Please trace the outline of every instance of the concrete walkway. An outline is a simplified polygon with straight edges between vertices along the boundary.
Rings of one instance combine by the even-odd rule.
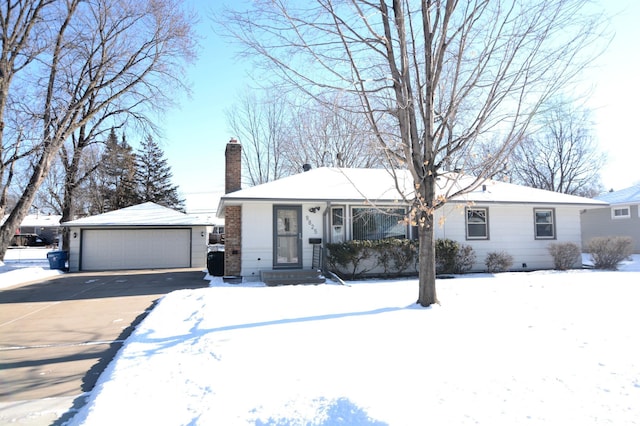
[[[108,273],[83,273],[67,274],[35,283],[0,290],[0,405],[0,424],[43,425],[61,424],[85,403],[86,396],[93,388],[99,376],[120,348],[137,323],[141,321],[163,295],[178,289],[207,287],[209,283],[203,279],[205,274],[200,270],[183,269]]]

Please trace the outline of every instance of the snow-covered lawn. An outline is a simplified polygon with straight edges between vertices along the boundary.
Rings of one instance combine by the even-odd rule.
[[[166,296],[137,329],[101,377],[87,404],[69,424],[74,425],[151,424],[158,425],[466,425],[563,425],[640,424],[640,259],[625,266],[621,272],[586,271],[517,273],[466,276],[438,282],[440,305],[427,309],[416,307],[417,280],[352,282],[350,287],[330,284],[314,286],[258,287],[225,285],[216,278],[209,289],[177,291]]]
[[[225,284],[215,278],[208,289],[176,291],[166,296],[134,332],[100,378],[87,403],[68,424],[73,425],[151,424],[156,425],[520,425],[640,425],[640,255],[616,272],[589,271],[514,273],[464,276],[437,282],[440,304],[428,309],[416,307],[417,280],[351,282],[349,286],[335,285],[269,287]]]

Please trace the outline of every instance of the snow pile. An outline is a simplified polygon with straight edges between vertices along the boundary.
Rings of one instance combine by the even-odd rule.
[[[6,253],[4,262],[0,261],[0,289],[5,288],[24,283],[62,274],[64,272],[57,270],[50,270],[47,258],[47,253],[53,250],[49,248],[10,248]]]
[[[640,278],[638,258],[618,272],[584,271],[517,273],[466,276],[437,283],[441,304],[428,309],[416,307],[417,280],[352,282],[350,286],[335,285],[266,287],[227,285],[214,278],[210,289],[176,291],[166,296],[135,331],[100,378],[87,403],[68,425],[152,424],[181,425],[369,425],[482,424],[486,425],[541,424],[640,424],[640,345],[638,341]]]

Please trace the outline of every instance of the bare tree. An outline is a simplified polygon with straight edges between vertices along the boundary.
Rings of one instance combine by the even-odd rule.
[[[407,0],[319,0],[304,3],[281,0],[266,0],[253,3],[250,11],[229,11],[221,22],[230,36],[242,43],[246,53],[262,58],[272,75],[319,100],[325,92],[347,92],[357,94],[359,104],[342,106],[351,110],[358,108],[367,116],[370,128],[391,164],[400,164],[411,172],[416,190],[410,201],[413,206],[413,219],[419,230],[419,302],[423,307],[436,303],[434,240],[434,211],[454,196],[476,188],[487,176],[491,176],[522,138],[539,105],[570,82],[597,53],[596,43],[601,37],[602,16],[587,16],[584,0],[487,1],[423,0],[419,3]],[[476,169],[476,176],[455,182],[466,171],[462,154],[485,140],[501,140],[499,148]],[[454,163],[459,165],[462,173],[446,173],[445,166]]]
[[[29,122],[40,134],[34,142],[35,151],[32,160],[31,176],[22,189],[19,200],[0,229],[0,259],[3,258],[11,237],[26,214],[53,161],[65,142],[75,134],[81,140],[90,134],[90,129],[100,115],[115,108],[128,115],[131,110],[163,108],[171,102],[170,92],[172,88],[184,89],[182,74],[183,66],[194,57],[194,46],[191,28],[193,18],[182,11],[179,0],[144,1],[122,0],[71,0],[48,2],[31,0],[8,3],[3,7],[2,26],[3,34],[9,33],[17,16],[20,22],[25,22],[20,36],[26,40],[22,43],[12,42],[9,48],[19,59],[24,55],[32,59],[21,67],[15,65],[11,68],[13,78],[20,71],[26,77],[15,80],[14,86],[3,83],[0,104],[4,115],[9,99],[13,99],[14,113],[21,114],[24,122]],[[17,101],[18,94],[25,98],[22,103]],[[3,186],[8,181],[3,175]],[[5,56],[3,43],[3,62]]]
[[[27,131],[15,114],[7,114],[7,109],[13,102],[10,96],[10,91],[16,75],[29,66],[43,51],[45,47],[42,34],[42,27],[35,24],[42,19],[42,11],[54,1],[52,0],[26,0],[22,2],[6,2],[0,8],[0,25],[2,41],[0,49],[0,185],[0,218],[5,215],[9,199],[9,193],[16,171],[16,163],[32,154],[35,149],[27,139]],[[8,115],[15,119],[13,128],[5,126]],[[8,138],[4,138],[6,134],[10,134]]]
[[[239,101],[226,111],[228,125],[232,131],[243,143],[243,166],[246,183],[252,186],[300,172],[305,164],[317,167],[326,166],[349,167],[369,167],[380,166],[383,162],[377,141],[367,129],[367,119],[363,114],[345,110],[339,106],[339,101],[343,94],[332,101],[319,101],[306,99],[298,103],[292,96],[274,95],[275,88],[247,90],[239,97]]]
[[[368,128],[367,118],[362,114],[340,108],[341,100],[345,94],[341,94],[330,101],[316,102],[308,102],[300,106],[292,106],[291,136],[284,145],[286,149],[283,155],[286,160],[287,168],[290,174],[299,172],[303,164],[308,164],[315,167],[327,166],[332,167],[381,167],[385,162],[377,141]]]
[[[529,133],[515,150],[509,162],[510,173],[515,182],[542,189],[581,196],[592,197],[602,192],[603,187],[601,183],[599,174],[606,161],[606,156],[598,150],[592,134],[592,125],[589,111],[583,108],[571,106],[563,102],[555,101],[536,118],[535,130]]]
[[[228,126],[244,145],[242,150],[244,174],[249,185],[253,186],[277,179],[285,175],[283,168],[283,145],[287,138],[288,125],[286,99],[264,92],[264,96],[259,96],[260,91],[247,90],[238,97],[239,101],[230,107],[226,112]]]

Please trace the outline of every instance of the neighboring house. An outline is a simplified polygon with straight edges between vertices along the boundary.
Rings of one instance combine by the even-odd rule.
[[[200,218],[182,213],[150,202],[122,209],[63,223],[63,226],[69,227],[70,235],[69,270],[74,271],[180,268],[206,268],[208,234],[211,229],[211,224]]]
[[[42,214],[36,213],[38,214],[28,214],[22,221],[15,234],[36,234],[41,237],[49,243],[54,244],[59,240],[61,232],[60,222],[61,218],[61,215]],[[3,224],[7,217],[6,217],[2,221]]]
[[[595,199],[609,203],[608,207],[586,210],[581,213],[581,222],[583,247],[585,247],[589,240],[595,237],[614,236],[630,236],[633,240],[634,253],[640,253],[640,183],[636,185],[622,190],[609,192],[596,197]]]
[[[224,225],[216,224],[213,227],[212,231],[209,235],[209,244],[224,244],[225,238],[225,234]]]
[[[409,172],[397,170],[397,181],[386,169],[357,169],[319,168],[246,189],[240,189],[240,144],[232,140],[227,146],[226,179],[229,192],[221,198],[218,215],[225,217],[226,231],[225,275],[243,276],[246,280],[259,279],[261,271],[284,269],[310,269],[314,263],[314,246],[350,240],[417,237],[416,230],[404,220],[410,206],[402,200],[399,190],[412,199],[413,185]],[[482,271],[487,252],[504,251],[513,256],[515,270],[547,269],[553,267],[553,261],[548,251],[551,242],[570,242],[581,245],[580,210],[607,205],[601,201],[488,180],[475,191],[452,200],[435,212],[436,238],[448,238],[473,247],[477,256],[473,270]],[[440,177],[443,188],[452,181]],[[461,177],[455,185],[463,183],[470,178]]]

